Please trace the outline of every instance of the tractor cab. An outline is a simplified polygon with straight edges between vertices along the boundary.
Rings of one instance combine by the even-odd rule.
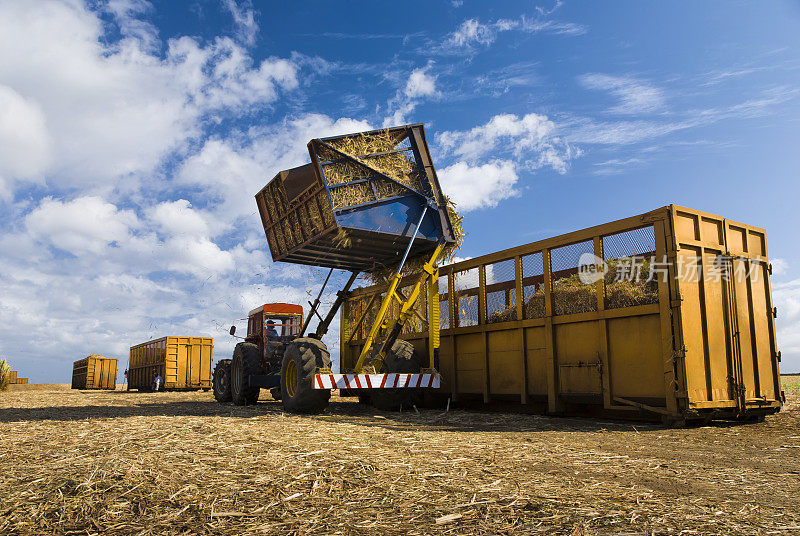
[[[251,311],[248,315],[248,325],[246,341],[256,344],[261,347],[263,343],[270,344],[290,342],[299,336],[303,321],[303,306],[283,303],[266,304]]]

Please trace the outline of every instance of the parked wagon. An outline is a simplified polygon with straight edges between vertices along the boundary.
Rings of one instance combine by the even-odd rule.
[[[104,357],[98,354],[91,354],[85,358],[74,362],[71,389],[89,389],[114,390],[116,387],[117,359]]]
[[[648,213],[441,267],[439,313],[441,346],[435,365],[442,375],[441,393],[454,401],[513,402],[553,414],[643,416],[675,422],[721,418],[760,419],[779,410],[785,399],[779,384],[780,353],[777,349],[766,235],[763,229],[702,212],[672,205]],[[341,359],[344,370],[352,365],[364,342],[382,287],[355,289],[341,310]],[[401,335],[425,355],[429,342],[423,295],[416,304],[417,313]]]
[[[130,347],[128,374],[128,389],[146,391],[154,389],[155,378],[160,376],[163,382],[160,388],[167,390],[209,390],[212,386],[213,338],[207,337],[183,337],[167,336]]]

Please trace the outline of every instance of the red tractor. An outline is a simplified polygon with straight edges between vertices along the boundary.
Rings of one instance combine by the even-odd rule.
[[[327,406],[330,396],[330,390],[316,389],[312,383],[319,370],[330,373],[331,361],[327,348],[320,340],[327,330],[332,314],[319,325],[318,332],[305,337],[301,336],[308,324],[308,319],[303,324],[303,308],[298,305],[283,303],[269,303],[253,310],[248,315],[247,337],[235,347],[232,358],[220,360],[216,365],[213,376],[213,389],[216,400],[220,402],[232,402],[237,405],[255,404],[262,388],[267,388],[275,400],[282,400],[285,410],[296,413],[318,413]],[[236,327],[231,325],[230,334],[235,335]]]

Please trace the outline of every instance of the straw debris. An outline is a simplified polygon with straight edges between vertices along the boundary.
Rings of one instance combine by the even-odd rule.
[[[333,396],[330,412],[312,417],[285,414],[266,393],[258,405],[246,407],[216,404],[209,393],[80,392],[64,390],[9,391],[0,398],[0,534],[38,535],[43,534],[196,534],[225,536],[267,534],[327,534],[375,536],[415,534],[614,535],[718,535],[791,534],[800,523],[800,471],[797,393],[786,388],[789,403],[783,411],[760,424],[674,429],[648,424],[471,411],[455,408],[385,413]]]

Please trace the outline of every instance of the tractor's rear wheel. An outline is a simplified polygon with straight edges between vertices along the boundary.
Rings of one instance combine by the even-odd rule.
[[[396,340],[384,360],[381,369],[381,373],[419,373],[421,369],[420,359],[413,346],[410,342],[402,340]],[[389,411],[395,411],[404,407],[409,408],[419,403],[420,394],[418,389],[404,388],[396,388],[394,389],[373,389],[370,394],[371,402],[378,409]]]
[[[316,339],[304,337],[297,339],[288,345],[284,354],[281,372],[281,398],[284,410],[294,413],[304,413],[308,414],[319,413],[327,407],[330,397],[330,390],[313,388],[314,377],[318,368],[329,368],[331,364],[329,353],[325,344]]]
[[[256,387],[250,387],[249,382],[250,376],[258,374],[260,369],[260,357],[257,345],[250,343],[239,343],[235,347],[231,364],[231,391],[233,403],[237,405],[248,405],[255,404],[259,398],[260,388]]]
[[[231,386],[231,359],[223,359],[216,364],[213,375],[213,389],[214,397],[218,402],[223,403],[230,402],[232,399]]]

